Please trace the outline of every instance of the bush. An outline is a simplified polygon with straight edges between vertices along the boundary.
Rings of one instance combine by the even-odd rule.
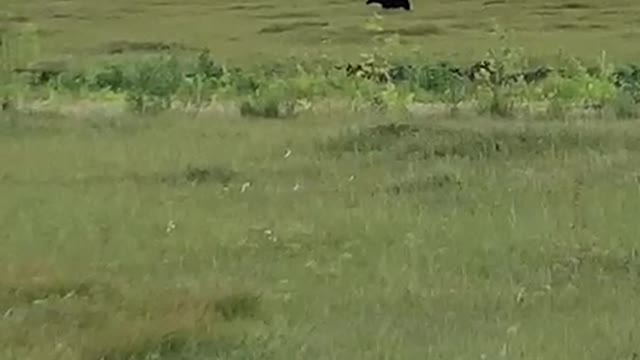
[[[588,67],[573,57],[560,58],[560,65],[553,69],[544,66],[525,72],[528,64],[520,49],[508,44],[504,35],[499,31],[501,46],[488,52],[486,58],[466,69],[446,61],[426,61],[418,56],[411,60],[398,60],[391,49],[399,40],[386,34],[378,18],[374,18],[367,28],[376,35],[377,45],[357,63],[338,68],[326,58],[308,60],[290,59],[248,67],[228,67],[215,60],[207,49],[181,59],[168,53],[121,64],[109,64],[91,69],[50,71],[25,67],[32,54],[27,54],[20,42],[30,42],[23,36],[2,37],[3,55],[0,70],[0,106],[8,107],[17,102],[22,91],[42,92],[65,91],[82,94],[88,91],[123,95],[131,109],[137,112],[162,111],[177,105],[199,109],[208,106],[214,98],[238,101],[242,115],[289,119],[319,100],[339,101],[360,109],[365,108],[380,111],[406,110],[408,104],[417,100],[446,102],[454,114],[463,101],[476,102],[479,111],[501,117],[510,117],[543,101],[548,116],[563,118],[577,107],[615,113],[618,118],[637,117],[640,100],[640,66],[632,64],[615,69],[607,62],[604,54],[596,66]],[[36,80],[29,85],[26,76],[17,76],[17,67]]]
[[[288,85],[284,80],[277,80],[267,84],[264,84],[255,91],[255,93],[248,96],[241,102],[240,110],[242,115],[247,116],[258,116],[268,118],[287,118],[295,115],[296,105],[296,99]]]
[[[615,86],[619,88],[622,91],[628,94],[631,99],[636,103],[640,102],[640,65],[631,64],[620,68],[613,72],[612,76],[612,80]]]
[[[136,63],[129,69],[126,75],[126,88],[125,90],[127,101],[132,108],[138,112],[142,112],[162,110],[170,108],[174,97],[181,85],[183,78],[179,68],[177,59],[173,56],[158,56]]]
[[[105,89],[116,92],[125,91],[128,85],[128,80],[126,76],[126,72],[121,65],[110,64],[100,69],[93,74],[93,78],[90,84],[90,89],[97,90]]]
[[[614,99],[611,106],[615,115],[617,119],[631,119],[638,118],[640,114],[637,103],[632,94],[626,91],[620,91]]]

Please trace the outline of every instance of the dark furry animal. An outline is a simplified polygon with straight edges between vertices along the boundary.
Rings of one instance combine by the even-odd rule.
[[[367,0],[366,5],[373,4],[380,4],[383,9],[396,9],[403,8],[408,11],[411,10],[411,5],[409,1],[410,0]]]

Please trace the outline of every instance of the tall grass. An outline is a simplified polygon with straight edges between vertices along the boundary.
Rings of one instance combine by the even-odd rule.
[[[0,131],[0,238],[0,339],[4,359],[71,359],[280,359],[289,357],[350,359],[435,357],[473,359],[484,356],[565,359],[633,358],[637,343],[637,275],[640,268],[636,241],[638,208],[637,163],[637,122],[496,121],[478,117],[471,121],[413,118],[333,112],[331,117],[302,114],[295,122],[255,121],[229,116],[190,118],[176,113],[110,118],[49,118],[31,114]]]
[[[23,84],[17,76],[13,69],[25,68],[34,60],[40,56],[39,38],[37,32],[37,27],[30,25],[25,25],[14,27],[2,27],[0,33],[0,102],[2,102],[2,108],[7,109],[14,106],[13,104],[21,101],[21,96],[24,91]]]

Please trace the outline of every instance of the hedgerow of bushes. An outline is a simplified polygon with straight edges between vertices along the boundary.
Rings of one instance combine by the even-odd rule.
[[[12,76],[7,76],[6,65],[2,80],[5,84],[19,82],[24,84],[28,90],[47,89],[53,92],[67,92],[73,94],[104,92],[121,95],[133,111],[156,112],[175,107],[202,109],[214,102],[235,102],[243,115],[280,118],[291,117],[318,104],[337,103],[353,108],[373,108],[380,111],[402,109],[413,103],[445,103],[453,113],[463,104],[471,104],[480,112],[507,117],[542,106],[550,117],[564,117],[573,109],[587,109],[614,112],[617,117],[635,117],[640,101],[640,65],[616,66],[607,62],[604,56],[596,66],[587,67],[574,58],[561,58],[556,66],[532,66],[518,48],[505,46],[488,52],[486,59],[462,66],[450,62],[415,59],[403,60],[385,54],[377,48],[356,63],[336,64],[326,59],[306,60],[293,59],[241,68],[219,63],[208,50],[190,56],[179,56],[168,52],[121,63],[104,64],[83,70],[35,69],[12,69]],[[0,86],[4,91],[3,107],[8,106],[10,101],[8,86]]]

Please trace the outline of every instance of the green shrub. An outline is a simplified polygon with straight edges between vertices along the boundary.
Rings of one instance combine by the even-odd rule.
[[[601,108],[614,99],[617,92],[615,85],[604,78],[591,76],[585,70],[581,73],[572,74],[569,78],[556,75],[551,76],[543,85],[542,91],[544,98],[550,101],[556,100],[571,106],[577,105],[590,108]]]
[[[447,62],[440,62],[434,65],[429,64],[419,67],[415,74],[413,79],[418,87],[426,91],[438,94],[442,94],[448,91],[452,88],[452,85],[456,86],[460,84],[463,80],[461,75],[455,73],[455,67]]]
[[[224,67],[216,62],[212,57],[209,51],[205,50],[200,53],[197,58],[195,68],[195,74],[204,78],[211,81],[216,82],[220,80],[223,76],[225,72]]]
[[[68,71],[61,74],[52,84],[55,89],[62,89],[70,91],[74,93],[78,93],[88,85],[87,76],[84,71],[80,70],[76,70],[74,71]]]
[[[619,91],[615,97],[610,105],[617,119],[634,119],[640,117],[640,112],[637,104],[631,92],[623,91]]]
[[[275,80],[268,84],[264,84],[256,90],[254,94],[251,94],[241,101],[240,109],[242,116],[252,116],[270,118],[286,118],[293,117],[296,113],[296,99],[285,80]]]
[[[626,66],[621,67],[612,73],[612,82],[622,91],[628,94],[635,103],[640,103],[640,65],[631,64]]]
[[[177,60],[174,56],[163,56],[149,58],[135,64],[128,69],[125,92],[127,101],[134,111],[141,112],[164,110],[170,108],[174,97],[181,85],[183,78]]]
[[[500,117],[511,117],[533,109],[542,101],[549,117],[564,118],[575,108],[586,108],[615,113],[618,118],[636,117],[640,94],[640,66],[630,65],[614,69],[603,54],[596,66],[587,67],[577,58],[562,56],[555,68],[544,67],[542,75],[525,71],[529,67],[521,49],[508,44],[506,35],[498,30],[500,46],[489,51],[485,59],[466,69],[448,62],[426,61],[419,55],[400,58],[395,50],[400,41],[398,34],[391,36],[383,28],[382,17],[373,18],[366,26],[376,43],[370,53],[362,55],[361,61],[346,68],[338,67],[328,59],[290,58],[248,67],[227,67],[214,59],[208,50],[179,58],[169,53],[134,60],[127,63],[105,65],[89,69],[56,71],[54,77],[43,80],[37,70],[26,68],[24,77],[15,73],[15,68],[27,66],[37,53],[37,44],[27,32],[14,31],[2,34],[2,48],[0,72],[0,104],[4,108],[26,97],[22,92],[29,91],[29,96],[54,95],[56,91],[66,91],[85,96],[87,91],[114,94],[121,99],[123,95],[131,109],[138,112],[161,111],[179,105],[199,109],[207,106],[215,99],[238,101],[243,115],[277,118],[290,118],[320,100],[337,101],[357,109],[384,111],[406,110],[409,103],[437,101],[447,103],[454,114],[461,103],[468,101],[476,104],[480,112]],[[30,75],[38,80],[29,86],[26,80]],[[473,71],[478,64],[482,71]]]
[[[110,64],[97,70],[93,75],[89,85],[91,89],[98,90],[105,89],[116,92],[125,91],[128,85],[125,69],[121,66],[114,64]]]
[[[515,74],[524,67],[525,63],[522,49],[510,45],[508,35],[496,26],[495,32],[501,45],[497,48],[489,50],[485,61],[482,67],[486,70],[479,73],[478,85],[476,87],[479,110],[483,113],[487,112],[494,116],[505,117],[512,117],[516,108],[529,100],[526,97],[526,88],[521,77],[513,79],[511,75]]]

